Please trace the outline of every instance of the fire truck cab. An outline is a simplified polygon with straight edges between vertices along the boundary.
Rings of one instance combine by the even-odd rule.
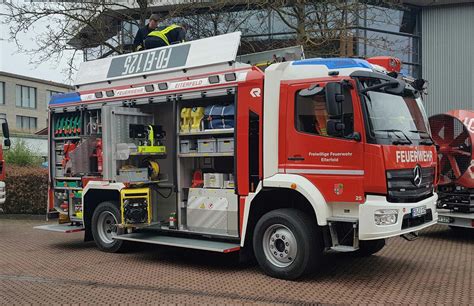
[[[419,91],[396,73],[401,63],[395,58],[378,58],[367,61],[356,59],[305,59],[272,64],[264,71],[235,61],[241,33],[232,33],[176,45],[83,63],[78,75],[77,92],[54,97],[50,103],[50,180],[49,209],[59,211],[61,224],[42,226],[38,228],[64,232],[85,231],[85,240],[94,240],[101,250],[111,252],[123,250],[132,241],[228,253],[237,251],[244,255],[254,255],[264,271],[274,277],[294,279],[317,268],[324,250],[351,252],[361,255],[372,255],[384,246],[386,238],[412,233],[436,223],[436,195],[433,191],[436,173],[436,151],[431,139]]]

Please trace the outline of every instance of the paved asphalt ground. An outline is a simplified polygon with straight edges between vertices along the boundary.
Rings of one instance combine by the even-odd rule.
[[[233,256],[139,244],[133,252],[122,254],[111,254],[98,251],[93,243],[83,243],[83,233],[64,234],[35,230],[31,227],[45,222],[0,219],[0,304],[50,303],[190,303],[194,304],[215,303],[340,303],[474,304],[474,233],[456,234],[446,227],[435,226],[421,233],[421,238],[413,242],[408,242],[400,238],[391,239],[386,247],[376,255],[366,258],[353,258],[346,254],[328,254],[319,273],[296,282],[275,279],[265,276],[257,266],[238,267]]]

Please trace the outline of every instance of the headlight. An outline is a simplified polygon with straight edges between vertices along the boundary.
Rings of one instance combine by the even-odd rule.
[[[381,209],[374,212],[374,218],[376,225],[392,225],[397,223],[398,214],[398,210],[392,209]]]

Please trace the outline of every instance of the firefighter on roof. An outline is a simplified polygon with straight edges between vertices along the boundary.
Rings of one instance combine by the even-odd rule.
[[[145,49],[150,49],[162,47],[167,46],[172,44],[184,42],[186,33],[187,25],[181,25],[174,24],[167,26],[162,26],[157,28],[153,31],[150,32],[144,40],[144,45]]]
[[[157,14],[152,14],[149,19],[149,23],[144,27],[143,27],[138,30],[134,39],[134,51],[139,51],[144,49],[144,41],[148,34],[153,31],[157,28],[159,19],[159,15]]]

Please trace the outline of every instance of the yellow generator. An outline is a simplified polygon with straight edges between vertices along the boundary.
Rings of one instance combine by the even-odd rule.
[[[150,224],[152,219],[152,213],[150,192],[150,188],[139,188],[135,189],[121,189],[121,209],[122,225],[127,226],[132,226],[142,224]]]

